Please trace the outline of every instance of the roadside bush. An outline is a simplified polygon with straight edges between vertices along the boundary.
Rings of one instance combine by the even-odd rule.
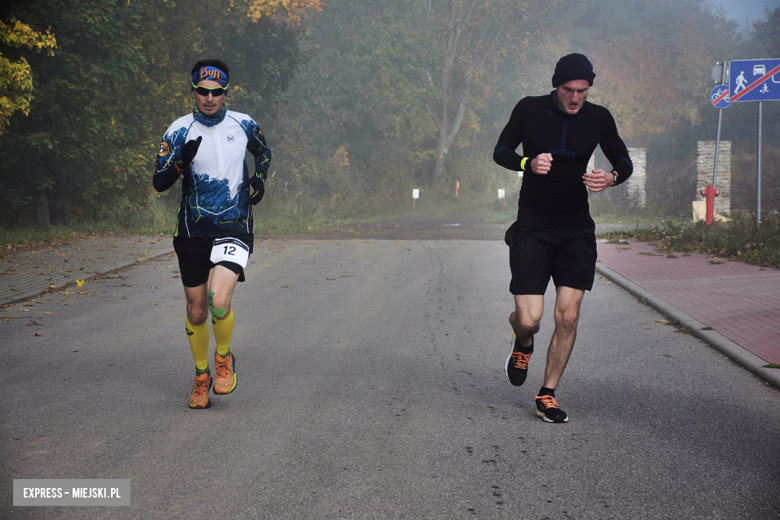
[[[755,142],[737,142],[734,146],[734,153],[732,157],[732,184],[731,189],[732,209],[746,210],[755,212],[757,199],[756,185],[757,169],[757,146]],[[762,166],[761,203],[762,211],[780,211],[780,147],[763,147],[762,152]]]

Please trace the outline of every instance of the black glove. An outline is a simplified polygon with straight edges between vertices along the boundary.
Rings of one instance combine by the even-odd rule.
[[[253,178],[249,180],[249,183],[255,191],[250,195],[250,204],[255,205],[261,201],[264,195],[265,191],[264,180],[265,174],[261,174],[258,172]]]
[[[200,136],[195,140],[191,140],[184,144],[181,150],[181,156],[180,161],[182,170],[186,171],[197,153],[199,147],[202,140],[202,136]]]

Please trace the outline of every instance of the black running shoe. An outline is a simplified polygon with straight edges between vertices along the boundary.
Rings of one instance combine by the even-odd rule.
[[[547,396],[536,396],[536,404],[537,408],[536,412],[537,416],[541,417],[545,422],[556,423],[561,423],[568,422],[569,419],[567,414],[559,408],[554,396],[545,395]]]
[[[514,333],[511,345],[512,349],[506,361],[505,368],[506,375],[510,383],[515,386],[519,386],[523,385],[526,379],[530,357],[533,352],[534,343],[532,335],[532,344],[528,347],[521,347]],[[527,353],[521,352],[521,349],[527,351]]]

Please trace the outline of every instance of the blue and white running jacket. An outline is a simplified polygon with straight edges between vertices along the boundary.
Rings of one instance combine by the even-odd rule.
[[[248,115],[227,110],[223,119],[212,126],[207,126],[199,122],[192,113],[177,119],[166,131],[159,149],[153,181],[155,189],[161,192],[171,187],[177,181],[180,171],[175,167],[181,158],[181,148],[187,142],[202,137],[198,151],[188,169],[182,172],[182,198],[174,237],[203,237],[214,238],[234,236],[246,233],[253,233],[253,217],[250,202],[250,185],[261,184],[271,162],[271,152],[257,123]],[[245,163],[246,151],[251,153],[255,160],[255,173],[250,177]]]

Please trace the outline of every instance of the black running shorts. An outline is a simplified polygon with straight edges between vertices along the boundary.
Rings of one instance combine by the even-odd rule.
[[[556,287],[564,286],[582,290],[591,290],[594,282],[597,253],[595,234],[595,224],[588,214],[557,225],[532,225],[519,220],[507,232],[506,241],[510,248],[510,265],[512,276],[510,292],[515,295],[544,295],[551,276]]]
[[[215,238],[198,238],[174,237],[173,244],[178,260],[182,282],[185,287],[197,287],[206,283],[212,268],[216,265],[221,265],[239,275],[238,282],[245,282],[244,270],[239,264],[225,261],[213,264],[210,259]],[[249,246],[250,255],[253,250],[253,234],[248,234],[233,236]]]

